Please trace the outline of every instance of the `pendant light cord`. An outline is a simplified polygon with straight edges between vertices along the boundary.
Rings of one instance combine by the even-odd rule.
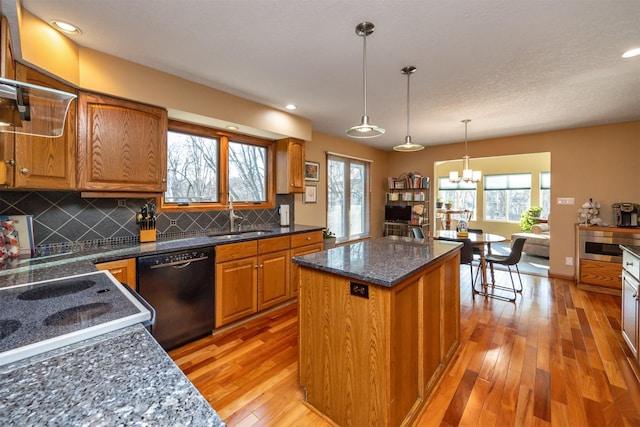
[[[366,46],[366,42],[367,36],[366,31],[362,38],[364,39],[363,46],[363,95],[364,101],[364,116],[367,116],[367,67]]]
[[[407,72],[407,131],[406,135],[410,135],[409,131],[410,127],[410,78],[411,72]]]

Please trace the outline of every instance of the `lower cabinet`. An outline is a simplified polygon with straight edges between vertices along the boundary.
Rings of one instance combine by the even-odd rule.
[[[136,258],[129,258],[131,259],[126,259],[100,263],[95,265],[98,270],[108,270],[120,282],[127,285],[134,290],[136,290]]]
[[[218,246],[216,248],[216,263],[215,306],[216,328],[257,312],[257,241],[249,241]]]
[[[276,305],[290,298],[290,269],[289,236],[282,236],[273,238],[216,246],[216,327],[220,327]]]

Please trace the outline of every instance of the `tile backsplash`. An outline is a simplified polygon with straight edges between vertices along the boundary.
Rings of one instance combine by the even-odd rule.
[[[81,198],[79,192],[65,192],[43,191],[33,192],[11,191],[0,191],[0,215],[32,215],[34,219],[34,240],[39,253],[45,248],[75,245],[105,245],[136,242],[139,238],[139,233],[135,218],[142,205],[151,201],[144,199],[125,199]],[[229,211],[218,211],[187,212],[177,213],[158,213],[156,224],[159,239],[201,235],[211,231],[229,229]],[[290,222],[294,224],[294,195],[277,195],[275,209],[236,210],[244,219],[239,223],[246,228],[280,224],[278,206],[282,204],[290,204]]]

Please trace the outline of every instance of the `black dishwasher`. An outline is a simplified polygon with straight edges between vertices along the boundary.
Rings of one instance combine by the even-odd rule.
[[[138,292],[157,312],[152,334],[165,350],[172,349],[195,339],[211,333],[215,325],[214,248],[205,249],[187,250],[142,257],[138,258],[137,266],[138,282]]]

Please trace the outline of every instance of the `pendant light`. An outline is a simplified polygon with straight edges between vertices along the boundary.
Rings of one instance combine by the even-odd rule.
[[[410,75],[416,71],[416,67],[412,66],[407,66],[400,71],[407,76],[407,132],[404,144],[397,145],[392,148],[396,151],[407,152],[412,152],[419,151],[425,148],[423,145],[412,143],[411,138],[409,131],[410,119]]]
[[[466,119],[461,122],[465,124],[465,155],[463,158],[463,169],[462,176],[459,176],[458,172],[454,171],[450,172],[449,179],[452,182],[457,183],[461,181],[461,180],[468,183],[476,183],[480,181],[481,177],[481,171],[473,171],[469,166],[469,161],[470,157],[467,151],[467,126],[471,119]]]
[[[361,123],[346,130],[347,135],[354,138],[370,138],[379,136],[385,133],[385,129],[383,128],[369,123],[369,118],[367,114],[367,71],[366,48],[366,37],[373,33],[375,26],[369,22],[365,22],[357,25],[355,31],[357,35],[363,37],[363,72],[364,106],[364,115],[362,116]]]

